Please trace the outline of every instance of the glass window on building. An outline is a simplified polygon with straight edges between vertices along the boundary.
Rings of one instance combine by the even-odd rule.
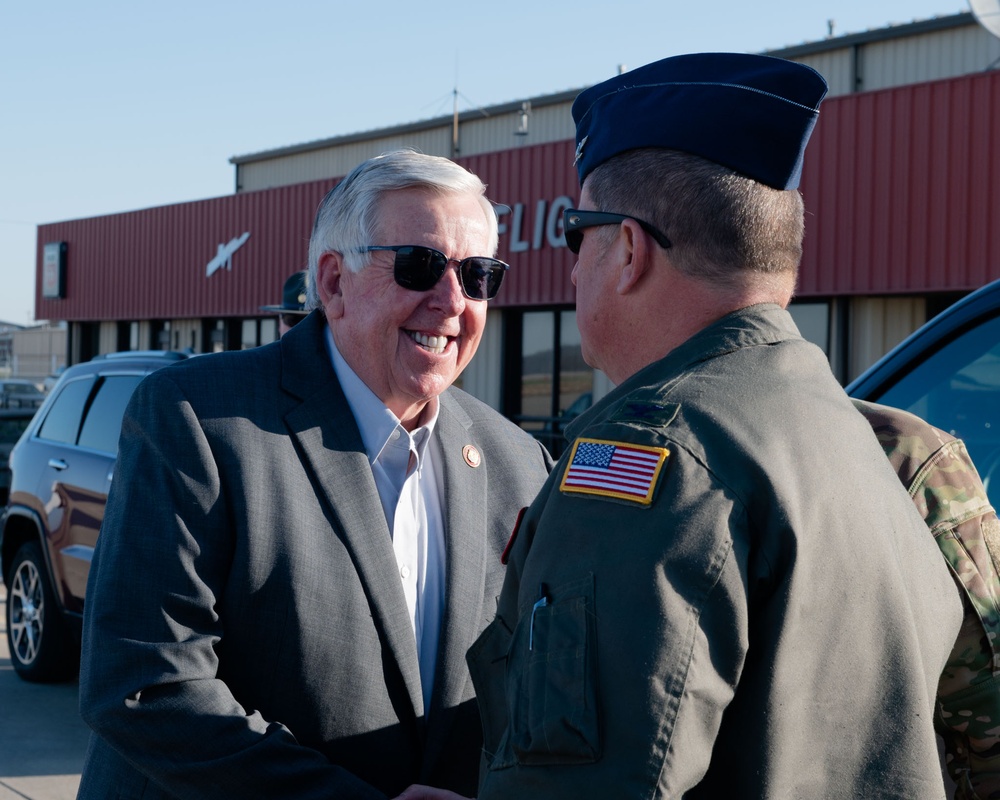
[[[520,413],[523,428],[534,432],[541,431],[546,420],[555,415],[553,386],[555,326],[555,315],[551,312],[525,312],[522,319],[521,371],[521,404]]]
[[[249,349],[258,346],[258,324],[256,319],[243,319],[242,326],[241,349]]]
[[[508,378],[516,380],[520,390],[517,409],[510,415],[544,444],[553,454],[558,455],[565,447],[563,431],[566,422],[591,405],[593,396],[593,371],[583,360],[575,310],[526,311],[521,315],[520,334],[520,362],[516,365],[520,374]]]
[[[259,343],[262,345],[278,340],[278,322],[277,317],[270,317],[260,320],[260,339]]]

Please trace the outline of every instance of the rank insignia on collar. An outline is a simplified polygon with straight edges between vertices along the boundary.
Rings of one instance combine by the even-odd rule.
[[[678,414],[680,409],[680,405],[649,399],[634,399],[623,403],[614,413],[610,419],[616,422],[625,422],[657,427],[665,427],[671,424]]]
[[[579,162],[583,155],[583,148],[589,137],[589,135],[583,137],[576,147],[574,162],[573,161],[574,166]]]
[[[644,505],[650,505],[659,475],[669,454],[669,449],[614,441],[581,438],[576,440],[560,485],[560,492],[586,494],[632,501]]]
[[[652,419],[660,417],[665,409],[665,406],[645,403],[629,403],[623,408],[623,412],[637,419]]]

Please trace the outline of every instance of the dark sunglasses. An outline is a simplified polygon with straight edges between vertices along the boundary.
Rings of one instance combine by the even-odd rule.
[[[582,245],[584,229],[599,226],[618,224],[626,220],[633,220],[664,249],[671,247],[671,242],[663,233],[650,224],[633,216],[599,211],[586,211],[575,209],[566,209],[563,214],[564,234],[568,248],[573,254],[578,254]]]
[[[460,260],[450,259],[440,251],[424,246],[407,245],[403,246],[371,246],[360,248],[358,252],[389,251],[395,252],[394,267],[394,279],[400,287],[421,292],[431,290],[444,274],[449,264],[453,262],[457,263],[461,286],[466,297],[473,300],[486,300],[494,298],[498,294],[505,272],[510,268],[506,263],[490,257],[471,257]]]

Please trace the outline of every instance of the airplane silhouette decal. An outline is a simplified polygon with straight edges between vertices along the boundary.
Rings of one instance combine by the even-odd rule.
[[[245,232],[240,236],[231,240],[225,244],[219,244],[216,256],[206,265],[206,277],[210,277],[213,273],[222,268],[232,270],[232,255],[250,238],[250,232]]]

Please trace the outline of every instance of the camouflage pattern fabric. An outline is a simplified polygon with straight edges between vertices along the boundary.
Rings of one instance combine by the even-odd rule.
[[[935,726],[945,741],[947,770],[957,786],[955,799],[1000,800],[1000,581],[997,558],[1000,554],[1000,521],[988,501],[985,489],[962,441],[904,411],[856,400],[855,404],[870,423],[890,461],[930,529],[962,592],[965,612],[962,628],[938,686]]]

